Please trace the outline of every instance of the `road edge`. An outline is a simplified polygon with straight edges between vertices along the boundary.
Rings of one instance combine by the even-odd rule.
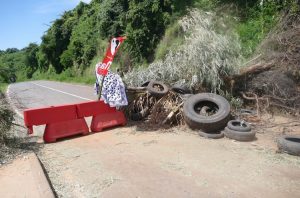
[[[30,162],[31,165],[35,171],[33,172],[33,176],[37,182],[38,187],[41,197],[50,198],[58,197],[57,196],[55,192],[47,174],[42,164],[37,155],[33,152],[32,155],[32,159]],[[42,173],[44,174],[41,174]]]
[[[37,184],[39,188],[39,192],[41,196],[42,197],[46,197],[52,198],[57,197],[57,195],[54,189],[47,173],[42,163],[36,154],[37,153],[32,152],[32,159],[30,162],[31,166],[37,171],[33,172],[33,176],[37,182]],[[5,93],[8,102],[15,114],[23,120],[24,118],[22,113],[21,113],[13,102],[11,98],[11,93],[10,89],[11,85],[10,83],[7,87],[6,91],[6,95]]]
[[[6,90],[6,94],[5,94],[8,100],[8,102],[12,108],[13,110],[16,114],[17,115],[21,118],[24,119],[23,116],[23,114],[21,113],[13,102],[11,98],[11,97],[10,93],[11,95],[10,88],[11,84],[9,84]]]

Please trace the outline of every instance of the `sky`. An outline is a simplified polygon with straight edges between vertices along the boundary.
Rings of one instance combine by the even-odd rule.
[[[21,49],[25,47],[30,43],[40,44],[42,35],[48,29],[51,24],[51,22],[60,17],[63,12],[74,8],[81,0],[0,0],[0,50],[4,50],[8,48],[16,48]],[[83,2],[88,3],[92,0],[82,0]]]

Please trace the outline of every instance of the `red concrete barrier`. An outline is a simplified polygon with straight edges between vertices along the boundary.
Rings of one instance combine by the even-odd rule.
[[[79,117],[84,117],[93,116],[91,124],[91,128],[90,126],[92,132],[99,132],[106,128],[114,127],[115,126],[122,125],[122,126],[126,125],[126,119],[122,111],[117,111],[116,108],[110,106],[106,104],[102,101],[92,101],[94,102],[89,102],[78,104],[77,105],[77,112]]]
[[[30,109],[24,111],[24,121],[25,125],[28,129],[28,133],[31,134],[33,133],[33,126],[43,125],[46,124],[46,126],[43,137],[45,142],[54,142],[57,138],[61,138],[79,134],[88,134],[89,130],[85,121],[84,118],[78,118],[77,111],[77,106],[74,104],[72,105],[54,106],[42,108]]]

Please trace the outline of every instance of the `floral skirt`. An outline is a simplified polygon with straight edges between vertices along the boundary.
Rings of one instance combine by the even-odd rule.
[[[124,106],[128,105],[128,101],[126,96],[125,87],[125,86],[120,76],[111,72],[107,72],[109,73],[105,76],[102,88],[101,99],[102,100],[107,104],[112,107],[117,107]],[[97,79],[95,85],[95,90],[96,94],[99,94],[99,85],[102,81],[103,76],[100,75],[96,75]]]

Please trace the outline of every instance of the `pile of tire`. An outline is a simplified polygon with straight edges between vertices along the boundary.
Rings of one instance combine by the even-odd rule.
[[[251,141],[255,139],[255,132],[251,130],[251,128],[250,124],[244,121],[238,120],[232,120],[228,122],[227,126],[224,131],[224,135],[228,138],[233,139],[239,141]]]
[[[158,81],[150,80],[152,81],[147,81],[140,86],[145,87],[147,87],[147,91],[152,95],[157,97],[161,97],[165,95],[169,92],[169,89],[167,85],[162,82]],[[176,84],[171,87],[171,89],[172,91],[178,94],[184,95],[188,95],[192,94],[192,91],[187,85],[183,84]]]
[[[190,128],[198,130],[199,135],[208,138],[214,138],[214,139],[223,137],[225,135],[221,132],[226,126],[230,118],[230,105],[228,101],[223,97],[219,95],[211,93],[201,93],[194,95],[190,96],[185,102],[183,107],[183,111],[184,119],[187,124]]]

